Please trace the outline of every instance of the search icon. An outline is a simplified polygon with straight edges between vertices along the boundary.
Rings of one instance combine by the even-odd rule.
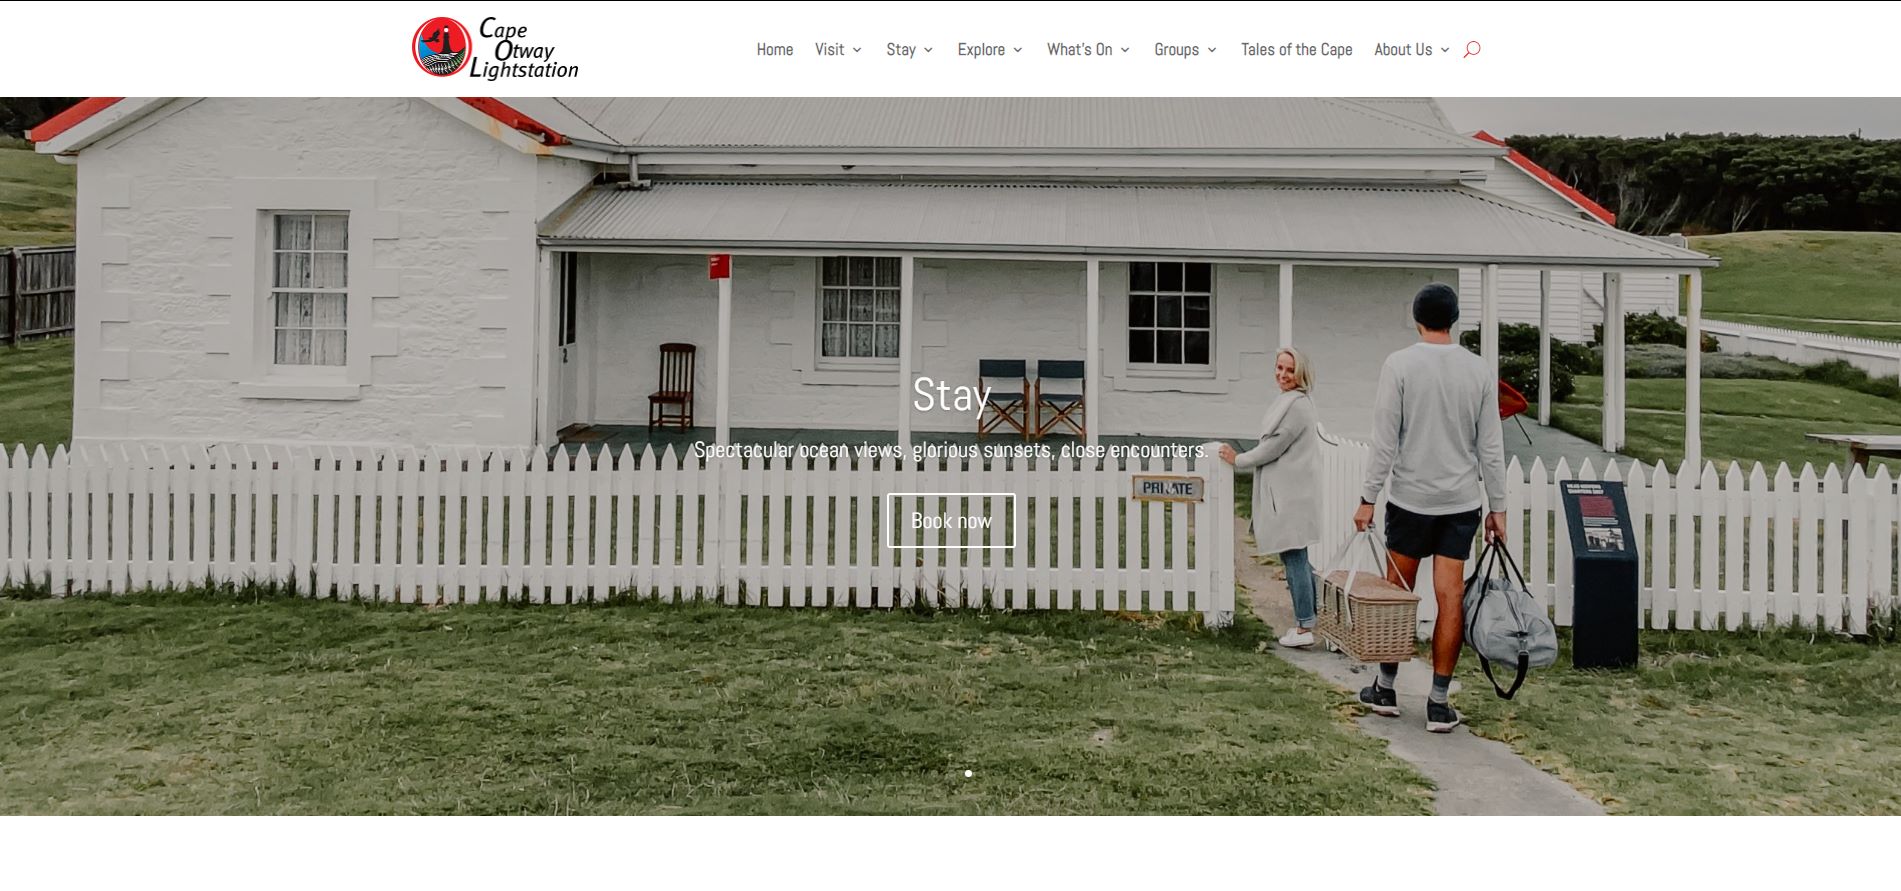
[[[1465,54],[1461,58],[1469,58],[1479,54],[1481,50],[1481,46],[1478,41],[1472,40],[1467,43],[1465,47]]]

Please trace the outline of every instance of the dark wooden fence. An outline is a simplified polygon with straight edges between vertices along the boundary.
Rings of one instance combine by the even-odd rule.
[[[22,341],[58,336],[69,336],[74,329],[75,277],[74,247],[67,246],[0,248],[0,343],[17,344]]]

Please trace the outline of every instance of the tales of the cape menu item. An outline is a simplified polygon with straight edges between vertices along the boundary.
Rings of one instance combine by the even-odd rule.
[[[1628,667],[1636,665],[1638,646],[1639,604],[1638,598],[1639,554],[1621,482],[1578,480],[1559,483],[1570,535],[1573,561],[1573,664],[1578,668]]]

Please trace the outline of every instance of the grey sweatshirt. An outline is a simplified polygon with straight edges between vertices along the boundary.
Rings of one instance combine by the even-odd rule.
[[[1383,488],[1388,490],[1388,502],[1419,514],[1442,515],[1472,510],[1488,504],[1493,512],[1505,509],[1505,462],[1497,398],[1497,383],[1485,361],[1456,344],[1430,344],[1421,342],[1389,355],[1382,368],[1374,408],[1374,440],[1364,483],[1364,499],[1375,502]]]

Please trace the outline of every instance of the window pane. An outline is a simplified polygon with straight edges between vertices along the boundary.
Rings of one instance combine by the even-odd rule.
[[[1159,364],[1180,364],[1182,360],[1182,334],[1178,331],[1161,330],[1156,332],[1156,357],[1155,361]]]
[[[895,290],[880,290],[875,293],[875,320],[882,322],[897,322],[900,318],[900,292]]]
[[[326,366],[345,366],[345,355],[346,333],[339,330],[318,330],[310,333],[312,343],[311,354],[311,364]]]
[[[1130,282],[1130,291],[1135,292],[1146,292],[1153,291],[1155,286],[1155,263],[1137,262],[1129,264]]]
[[[1156,317],[1156,326],[1161,327],[1174,327],[1179,328],[1182,324],[1182,299],[1179,295],[1167,294],[1162,294],[1155,297],[1157,306]]]
[[[341,294],[310,295],[311,307],[311,326],[321,328],[344,328],[346,323],[347,297]]]
[[[829,323],[823,325],[822,346],[822,355],[829,357],[843,357],[848,355],[848,344],[847,325],[840,323]]]
[[[1184,335],[1184,344],[1185,362],[1189,364],[1204,365],[1210,364],[1210,333],[1205,331],[1187,331]]]
[[[870,286],[874,284],[873,257],[850,257],[849,262],[849,284],[856,286]]]
[[[310,286],[321,288],[343,288],[347,286],[347,254],[333,252],[308,255],[310,264]]]
[[[273,254],[274,268],[274,286],[281,288],[291,287],[303,288],[311,286],[310,254],[304,253],[280,253]]]
[[[845,270],[845,257],[824,257],[822,261],[822,269],[821,284],[825,287],[831,287],[844,286],[846,277]]]
[[[850,321],[870,321],[872,317],[872,292],[866,291],[852,291],[850,295]]]
[[[1210,298],[1206,296],[1186,296],[1184,300],[1185,310],[1184,325],[1189,328],[1209,328],[1209,310]]]
[[[293,365],[310,365],[311,349],[311,332],[307,330],[278,330],[276,334],[275,359],[276,364]]]
[[[277,294],[276,301],[275,325],[280,328],[297,327],[309,327],[311,318],[311,295],[302,293]]]
[[[854,357],[871,357],[875,355],[875,350],[873,326],[869,325],[850,325],[851,335],[851,348],[850,355]]]
[[[275,244],[278,249],[299,250],[308,250],[312,243],[312,217],[308,215],[280,215],[275,218],[277,229]]]
[[[845,290],[828,288],[823,293],[822,321],[830,322],[835,321],[844,321],[847,316],[847,296]]]
[[[1154,305],[1155,297],[1144,294],[1130,296],[1130,303],[1129,326],[1134,327],[1153,327],[1155,318]]]
[[[1161,291],[1175,291],[1179,292],[1182,288],[1182,263],[1164,263],[1158,265],[1158,276],[1157,289]]]
[[[876,336],[876,355],[881,358],[897,358],[898,354],[899,334],[899,326],[894,324],[881,324],[875,326]]]
[[[1193,263],[1195,264],[1186,264],[1185,275],[1185,290],[1192,292],[1207,293],[1211,292],[1211,284],[1212,268],[1211,264]]]
[[[341,251],[347,249],[347,217],[342,215],[329,214],[316,216],[314,220],[314,230],[312,246],[317,250]]]
[[[1139,363],[1150,363],[1154,361],[1154,332],[1150,330],[1130,330],[1129,335],[1129,361]]]
[[[901,258],[891,257],[875,258],[875,284],[880,287],[889,287],[894,288],[901,287]]]

